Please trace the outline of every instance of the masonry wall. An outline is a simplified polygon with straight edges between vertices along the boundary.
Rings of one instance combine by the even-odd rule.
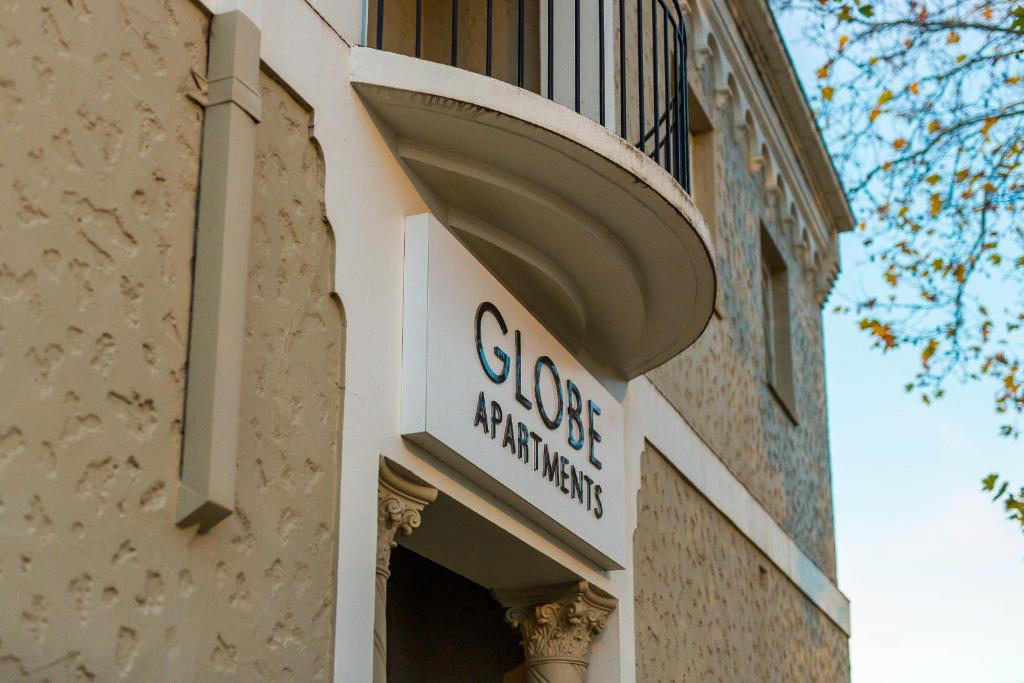
[[[691,59],[691,86],[707,118],[704,130],[694,137],[693,197],[708,221],[714,242],[719,292],[717,310],[702,338],[683,353],[648,374],[651,379],[729,468],[826,574],[835,579],[835,552],[825,394],[821,310],[815,274],[804,265],[801,240],[757,162],[761,150],[751,148],[728,94],[715,93],[710,57],[699,63]],[[795,422],[768,385],[763,322],[761,264],[761,229],[770,235],[787,266],[795,401]],[[694,106],[690,123],[699,127],[703,116]]]
[[[323,166],[308,136],[309,113],[271,78],[262,77],[264,121],[257,127],[257,171],[253,234],[250,267],[238,473],[237,512],[204,536],[173,526],[181,440],[192,251],[209,17],[188,0],[43,0],[0,5],[0,336],[0,384],[5,388],[0,434],[0,680],[324,680],[331,672],[343,319],[332,291],[333,248],[323,209]]]
[[[642,457],[642,483],[638,503],[638,528],[634,536],[637,667],[637,681],[682,683],[756,681],[760,683],[824,683],[849,681],[849,665],[846,635],[832,623],[755,547],[732,526],[660,453],[649,447]]]

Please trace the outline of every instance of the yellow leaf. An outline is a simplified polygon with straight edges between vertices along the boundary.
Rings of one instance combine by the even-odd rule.
[[[935,133],[941,129],[941,124],[936,120],[932,120],[928,125],[928,133]]]
[[[934,339],[931,339],[921,354],[922,363],[925,368],[928,368],[930,359],[934,356],[938,346],[938,341]]]
[[[879,57],[875,56],[872,56],[869,60],[869,66],[873,66],[879,61]]]
[[[962,283],[965,281],[966,271],[964,264],[957,264],[954,270],[954,276],[958,283]]]
[[[966,180],[969,174],[967,169],[963,169],[956,172],[955,177],[957,182],[962,182]]]
[[[868,331],[872,336],[877,337],[879,341],[883,344],[885,349],[895,348],[896,344],[896,339],[891,327],[874,319],[862,319],[859,324],[860,328]]]
[[[966,60],[966,55],[962,54],[958,55],[957,54],[956,60],[957,64],[959,64]]]
[[[993,12],[991,8],[987,7],[985,7],[982,12],[983,17],[988,20],[992,19],[993,16]]]
[[[871,111],[869,115],[869,121],[874,121],[880,115],[881,111],[878,107],[874,107]]]
[[[816,72],[818,79],[824,79],[828,77],[829,73],[830,65],[826,64],[819,68],[820,69]]]
[[[1007,78],[1005,82],[1010,85],[1015,85],[1020,83],[1023,77],[1019,76],[1012,76]]]
[[[843,50],[849,41],[849,35],[840,35],[838,43],[838,48],[841,52]]]
[[[960,36],[956,31],[951,31],[947,38],[947,43],[952,44],[960,42]]]
[[[930,212],[933,217],[938,215],[942,209],[943,203],[941,196],[936,193],[931,196],[930,203]]]
[[[834,88],[826,86],[822,88],[822,96],[824,100],[829,101],[831,100],[834,94]]]
[[[920,86],[919,82],[914,82],[909,85],[909,90],[912,94],[916,95],[920,94]]]
[[[904,138],[898,138],[892,142],[893,149],[900,150],[906,147],[908,143]]]
[[[989,131],[998,121],[1000,117],[990,117],[985,119],[984,124],[981,130],[982,135],[986,135]]]
[[[892,91],[886,90],[879,96],[877,104],[880,106],[883,105],[887,102],[892,99],[893,95]]]
[[[932,174],[926,178],[926,182],[931,185],[937,184],[941,178],[939,174]]]
[[[889,171],[892,167],[894,162],[888,161],[883,164],[882,169],[884,171]]]

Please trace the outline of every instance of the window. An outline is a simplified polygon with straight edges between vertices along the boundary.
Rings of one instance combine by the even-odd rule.
[[[721,238],[717,214],[716,198],[717,169],[714,130],[710,119],[696,91],[691,88],[689,92],[689,156],[691,187],[690,194],[704,218],[709,230],[715,260],[718,265],[724,263],[724,256],[721,252],[725,247],[724,242]],[[719,266],[716,270],[719,277],[717,285],[714,312],[718,318],[723,318],[723,284],[721,278],[723,270]]]
[[[768,233],[762,225],[761,234],[761,271],[762,315],[766,380],[770,388],[792,421],[796,423],[796,402],[791,344],[790,299],[788,271],[784,259]]]

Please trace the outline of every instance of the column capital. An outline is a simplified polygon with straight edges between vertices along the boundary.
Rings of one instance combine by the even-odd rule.
[[[421,523],[421,511],[438,497],[438,489],[414,482],[395,472],[382,457],[380,463],[378,490],[378,533],[376,566],[377,572],[386,578],[389,574],[389,568],[391,551],[397,544],[394,537],[399,533],[408,537]]]
[[[586,668],[591,640],[605,628],[609,614],[616,608],[617,600],[583,580],[573,583],[523,589],[499,589],[494,591],[494,597],[506,608],[505,621],[520,632],[528,667],[544,662],[562,662]]]

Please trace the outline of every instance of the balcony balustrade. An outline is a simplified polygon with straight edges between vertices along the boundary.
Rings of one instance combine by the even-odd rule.
[[[672,0],[370,0],[367,33],[370,47],[458,67],[510,83],[564,105],[610,129],[657,162],[688,192],[690,187],[686,66],[687,40],[678,1]]]

